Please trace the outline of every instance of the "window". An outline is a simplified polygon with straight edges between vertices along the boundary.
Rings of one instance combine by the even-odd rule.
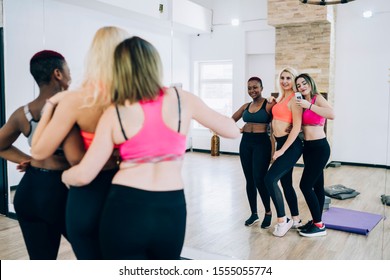
[[[228,116],[232,116],[232,109],[233,89],[232,85],[233,71],[233,66],[231,61],[211,61],[207,62],[197,62],[195,66],[195,92],[208,106],[222,114]],[[204,128],[203,126],[196,122],[194,122],[194,128]]]

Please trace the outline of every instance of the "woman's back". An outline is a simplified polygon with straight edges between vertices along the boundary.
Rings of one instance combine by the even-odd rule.
[[[76,90],[68,92],[63,98],[57,107],[61,107],[61,112],[66,111],[69,118],[73,119],[80,131],[80,135],[83,141],[85,150],[89,149],[89,146],[93,140],[97,125],[99,120],[107,106],[99,103],[91,104],[91,100],[93,99],[93,92],[88,92],[88,89],[84,88],[81,88]],[[116,167],[117,163],[117,157],[112,156],[107,163],[103,169],[110,169]],[[80,159],[81,161],[81,154]]]
[[[182,92],[178,96],[173,89],[167,89],[153,101],[148,101],[144,103],[127,104],[118,108],[118,112],[113,112],[116,129],[113,132],[113,136],[114,142],[120,145],[119,149],[123,160],[120,166],[120,170],[114,178],[113,183],[118,184],[132,186],[137,188],[155,191],[161,191],[183,189],[183,184],[181,177],[181,171],[182,157],[186,148],[186,135],[189,129],[189,119],[190,110],[189,110],[187,94]],[[142,177],[138,174],[146,174]],[[124,140],[126,135],[128,140]],[[112,111],[116,108],[110,108]]]

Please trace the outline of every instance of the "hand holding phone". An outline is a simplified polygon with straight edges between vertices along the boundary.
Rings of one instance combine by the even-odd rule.
[[[298,101],[299,100],[303,99],[302,94],[299,92],[295,92],[295,97]]]

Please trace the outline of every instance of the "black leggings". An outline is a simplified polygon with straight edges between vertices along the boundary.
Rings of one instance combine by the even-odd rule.
[[[330,156],[330,147],[326,138],[309,141],[304,141],[303,156],[304,163],[305,165],[300,183],[300,188],[304,196],[309,209],[312,216],[313,222],[317,223],[322,221],[322,215],[325,198],[324,187],[324,177],[323,170]]]
[[[158,192],[147,191],[130,187],[113,184],[103,211],[100,228],[100,234],[101,246],[104,259],[125,260],[140,260],[151,259],[155,260],[162,259],[174,260],[179,259],[184,241],[186,222],[186,204],[183,190]]]
[[[259,193],[266,212],[271,211],[270,202],[270,196],[264,182],[264,177],[267,172],[271,158],[271,144],[270,139],[267,133],[247,133],[243,132],[239,150],[241,163],[246,180],[246,190],[250,208],[252,213],[257,213],[257,190]]]
[[[277,158],[270,167],[265,177],[265,183],[270,194],[276,209],[278,218],[286,216],[283,196],[278,185],[278,181],[280,180],[286,200],[292,216],[298,216],[299,214],[297,197],[292,183],[293,171],[294,166],[302,154],[302,142],[298,136],[290,147],[285,151],[283,155]],[[281,148],[287,139],[288,135],[283,137],[275,137],[277,144],[277,151]]]
[[[99,227],[101,215],[113,177],[116,173],[118,169],[113,169],[114,170],[101,171],[95,179],[88,185],[80,187],[71,187],[69,191],[67,207],[66,208],[66,223],[69,239],[77,259],[82,260],[97,260],[102,259],[99,243]]]
[[[37,168],[30,166],[26,171],[17,188],[14,199],[14,204],[15,210],[21,229],[30,259],[35,260],[55,260],[57,257],[62,234],[66,238],[65,223],[65,212],[68,190],[61,180],[62,171],[54,171]]]

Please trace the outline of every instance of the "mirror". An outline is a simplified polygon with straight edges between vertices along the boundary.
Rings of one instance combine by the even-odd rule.
[[[184,44],[186,39],[179,36],[173,38],[171,21],[159,18],[166,17],[169,10],[159,12],[158,0],[148,6],[155,5],[155,11],[148,16],[141,16],[141,11],[132,12],[97,1],[69,1],[35,0],[31,1],[17,0],[13,1],[5,0],[2,1],[4,9],[5,37],[5,52],[6,92],[5,96],[6,106],[6,120],[19,107],[32,100],[39,94],[39,90],[29,72],[29,61],[33,54],[43,49],[50,49],[57,50],[63,54],[67,61],[72,75],[72,83],[70,88],[74,88],[81,82],[84,58],[96,30],[105,25],[114,25],[122,27],[127,30],[133,35],[141,36],[152,42],[163,55],[161,56],[165,70],[164,77],[164,84],[169,85],[175,82],[180,82],[188,89],[189,81],[187,76],[183,75],[180,69],[187,60],[181,59],[183,55],[177,50],[177,61],[171,56],[175,43]],[[16,164],[7,162],[7,172],[9,191],[8,201],[9,213],[14,213],[13,202],[13,193],[23,174],[16,171]],[[24,151],[29,153],[29,147],[25,138],[20,136],[15,145]],[[178,71],[173,71],[173,64],[175,64]],[[23,37],[14,35],[24,33]]]

